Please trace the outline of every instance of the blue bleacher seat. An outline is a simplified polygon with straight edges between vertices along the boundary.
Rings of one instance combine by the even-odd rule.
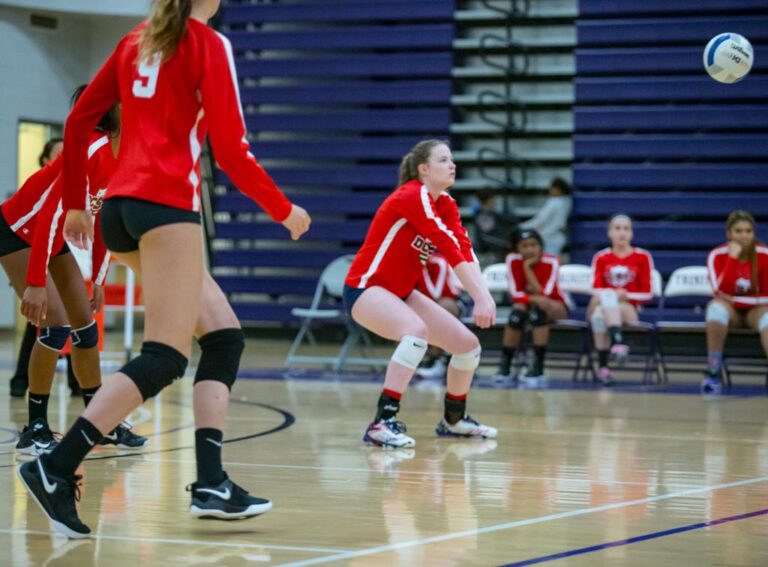
[[[753,105],[723,104],[721,105],[688,105],[606,106],[577,106],[574,110],[575,131],[582,133],[594,131],[611,132],[632,131],[651,131],[655,132],[674,131],[716,131],[720,130],[735,131],[768,130],[768,105]]]
[[[269,131],[292,132],[357,132],[361,133],[382,132],[444,132],[451,119],[450,109],[428,109],[364,110],[352,112],[330,112],[316,113],[308,112],[294,113],[284,112],[251,114],[246,116],[246,123],[250,131],[259,132]]]
[[[577,192],[574,197],[573,217],[578,218],[591,218],[600,217],[607,218],[618,211],[637,217],[677,216],[691,218],[699,218],[703,217],[724,219],[730,211],[737,209],[749,210],[753,215],[768,217],[768,194],[758,193],[742,193],[725,190],[711,194],[676,192],[608,192]]]
[[[629,161],[640,160],[663,160],[759,160],[768,155],[768,134],[711,134],[707,135],[675,134],[654,134],[612,135],[594,134],[587,135],[579,134],[574,136],[574,159],[604,159]]]
[[[241,98],[244,105],[255,104],[289,104],[293,105],[312,104],[327,104],[331,105],[348,104],[388,104],[409,105],[433,103],[447,105],[453,88],[450,80],[425,80],[421,81],[364,82],[286,86],[245,87],[241,89]]]
[[[290,303],[266,302],[242,302],[236,299],[230,301],[237,318],[242,322],[283,322],[290,321],[295,319],[291,313],[294,308],[301,307],[305,307],[307,303],[295,302]]]
[[[634,223],[633,229],[634,235],[633,243],[638,246],[645,247],[652,251],[656,248],[701,249],[710,249],[725,241],[725,229],[723,221],[641,221]],[[606,242],[606,221],[582,221],[577,224],[571,232],[571,244],[575,246],[598,246]],[[758,238],[764,241],[768,234],[768,227],[758,226]]]
[[[689,0],[580,0],[579,5],[580,17],[596,17],[618,16],[625,17],[631,15],[654,15],[674,13],[687,15],[694,11],[698,13],[714,13],[723,14],[761,12],[765,11],[765,0],[697,0],[693,6]]]
[[[398,160],[423,138],[418,137],[380,137],[358,138],[335,138],[319,139],[252,141],[251,146],[253,153],[263,159],[269,158],[282,159],[337,159]]]
[[[289,197],[314,215],[324,213],[340,214],[369,215],[375,211],[389,194],[378,192],[347,193],[340,191],[323,193],[317,192],[298,194],[288,194]],[[260,207],[253,200],[238,192],[233,192],[225,195],[217,196],[215,200],[215,209],[220,212],[239,213],[251,213],[261,211]]]
[[[216,237],[225,239],[264,240],[290,240],[290,234],[282,225],[272,222],[259,223],[249,222],[222,222],[215,225]],[[370,221],[366,220],[349,220],[338,222],[332,222],[314,221],[310,230],[302,236],[302,241],[329,241],[362,242],[365,237]]]
[[[632,189],[679,189],[731,191],[758,190],[768,190],[768,164],[723,164],[707,163],[691,165],[682,163],[670,164],[582,164],[574,164],[573,171],[574,184],[577,188]]]
[[[721,101],[731,103],[735,100],[746,102],[764,100],[768,91],[768,77],[757,75],[735,84],[722,84],[715,81],[702,72],[700,77],[679,76],[675,77],[588,77],[575,79],[574,84],[577,104],[644,102],[653,103],[687,101],[695,103],[710,101]]]
[[[394,189],[397,183],[397,165],[389,165],[329,166],[321,167],[315,166],[303,168],[295,167],[270,167],[268,171],[270,175],[279,186],[316,187],[332,187],[344,189],[350,187],[363,186],[378,189],[385,188]],[[217,171],[216,176],[217,183],[222,185],[233,186],[233,184],[223,172]]]
[[[575,53],[577,74],[582,75],[618,75],[643,74],[649,75],[672,74],[701,74],[703,70],[702,54],[703,48],[700,44],[694,47],[668,47],[606,48],[577,49]],[[758,45],[752,72],[768,71],[768,57],[764,57]]]
[[[453,24],[427,24],[421,25],[341,27],[317,29],[305,29],[286,31],[232,31],[227,34],[235,51],[250,50],[308,50],[315,51],[349,49],[433,49],[444,48],[452,44],[454,33]]]
[[[288,268],[321,269],[337,257],[347,254],[353,254],[357,252],[357,247],[347,247],[320,250],[286,249],[242,250],[216,250],[212,252],[213,265],[221,267],[233,267]]]
[[[317,284],[317,276],[301,276],[293,275],[289,278],[284,275],[272,276],[240,276],[218,275],[216,280],[221,288],[225,293],[244,293],[285,295],[311,295]]]
[[[584,20],[577,21],[577,37],[579,47],[606,45],[610,46],[633,45],[640,45],[644,46],[689,43],[704,46],[714,36],[727,31],[741,34],[756,43],[768,39],[768,17],[760,15],[750,16],[724,16],[657,18],[649,19],[644,18],[628,19]]]
[[[301,56],[261,59],[237,58],[237,70],[239,78],[252,77],[393,77],[399,78],[414,77],[420,78],[435,77],[450,77],[453,59],[451,52],[424,53],[415,52],[411,53],[346,55],[342,56]]]
[[[424,19],[452,19],[453,9],[451,3],[443,1],[405,1],[389,0],[385,2],[374,2],[370,1],[345,2],[343,10],[337,10],[338,2],[319,1],[296,4],[277,3],[273,4],[227,4],[222,11],[222,22],[226,24],[261,23],[328,22],[339,22],[404,21]]]

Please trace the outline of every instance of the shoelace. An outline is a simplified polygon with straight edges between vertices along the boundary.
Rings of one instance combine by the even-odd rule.
[[[390,430],[396,433],[401,434],[406,432],[407,428],[404,422],[392,420],[387,420],[383,423],[386,423]]]
[[[84,478],[80,475],[74,475],[67,478],[66,481],[66,485],[72,492],[76,501],[79,502],[81,499],[80,481]]]
[[[472,424],[476,426],[479,426],[480,424],[468,414],[465,414],[463,418],[463,420]]]

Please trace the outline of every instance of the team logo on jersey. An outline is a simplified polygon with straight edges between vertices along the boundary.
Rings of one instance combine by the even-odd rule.
[[[636,274],[626,266],[620,265],[609,267],[606,280],[610,283],[611,287],[620,288],[625,288],[628,284],[636,279]]]
[[[739,277],[735,283],[735,295],[750,295],[752,287],[752,283],[750,279],[742,277]]]
[[[411,245],[415,249],[419,252],[419,258],[422,265],[426,265],[427,261],[434,252],[436,248],[429,240],[417,235]]]
[[[103,200],[107,189],[99,189],[95,195],[89,195],[89,205],[91,213],[95,215],[99,213],[103,205]]]

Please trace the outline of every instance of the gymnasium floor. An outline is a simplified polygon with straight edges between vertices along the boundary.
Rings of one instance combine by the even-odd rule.
[[[664,393],[657,388],[515,390],[479,388],[472,393],[469,409],[477,418],[500,428],[498,441],[436,439],[432,430],[440,416],[442,392],[438,384],[425,382],[407,391],[401,416],[418,442],[415,450],[387,451],[367,447],[359,441],[378,394],[379,382],[371,379],[282,379],[265,369],[279,367],[288,345],[282,341],[249,341],[243,374],[263,378],[241,380],[235,387],[224,454],[227,470],[239,484],[274,501],[276,508],[261,518],[231,523],[193,520],[185,516],[189,498],[183,487],[194,479],[193,422],[190,379],[182,382],[132,416],[137,431],[152,438],[143,455],[118,454],[109,448],[95,453],[85,466],[81,516],[96,532],[93,539],[69,542],[51,533],[40,511],[28,499],[14,473],[15,429],[25,421],[25,401],[8,398],[6,379],[12,372],[14,343],[7,334],[0,337],[0,478],[10,487],[0,492],[0,565],[237,565],[258,564],[293,565],[631,565],[768,566],[768,428],[765,398],[758,388],[710,402],[701,399],[691,381],[690,394]],[[83,407],[80,399],[71,401],[60,376],[51,403],[51,423],[62,430]]]

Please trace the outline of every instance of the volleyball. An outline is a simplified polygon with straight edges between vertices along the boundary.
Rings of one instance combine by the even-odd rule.
[[[703,57],[704,66],[708,74],[717,81],[723,83],[732,83],[737,82],[744,78],[751,70],[754,58],[753,49],[749,41],[744,37],[735,33],[722,33],[711,39],[704,50]]]

